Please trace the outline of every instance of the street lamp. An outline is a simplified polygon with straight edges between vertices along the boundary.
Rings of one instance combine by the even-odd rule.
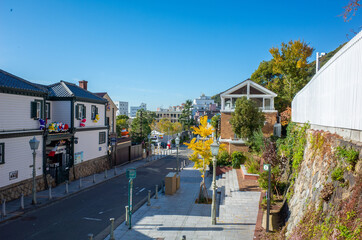
[[[212,224],[215,225],[216,223],[216,209],[215,205],[216,191],[216,156],[218,155],[219,149],[219,145],[216,141],[216,138],[214,138],[214,142],[210,145],[211,151],[213,158],[213,179],[212,184],[213,188],[212,203],[211,215],[212,219]]]
[[[178,135],[175,140],[176,145],[177,149],[177,174],[179,174],[179,161],[178,154],[180,139]]]
[[[151,136],[149,133],[148,138],[148,147],[149,151],[148,152],[148,156],[147,157],[151,156],[150,155],[151,147]]]
[[[35,163],[36,157],[36,150],[38,149],[39,145],[40,142],[34,136],[29,142],[29,144],[32,151],[33,149],[33,165],[30,167],[33,167],[33,179],[32,196],[32,204],[36,205],[35,204],[37,203],[36,198],[36,167]]]

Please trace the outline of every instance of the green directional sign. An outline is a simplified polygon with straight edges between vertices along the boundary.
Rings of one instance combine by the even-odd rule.
[[[129,179],[135,179],[136,177],[136,169],[134,168],[130,168],[126,170],[126,177]]]

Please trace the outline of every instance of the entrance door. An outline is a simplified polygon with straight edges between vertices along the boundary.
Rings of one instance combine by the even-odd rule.
[[[63,152],[61,158],[60,170],[59,173],[58,178],[58,182],[61,183],[67,180],[69,180],[69,171],[70,167],[69,154]]]

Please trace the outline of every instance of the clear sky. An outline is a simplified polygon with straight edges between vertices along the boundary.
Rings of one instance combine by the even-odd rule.
[[[249,77],[262,60],[269,60],[271,56],[268,50],[284,41],[302,39],[321,52],[329,52],[348,40],[347,36],[351,29],[357,31],[362,24],[362,8],[350,22],[346,23],[340,15],[349,0],[311,0],[295,1],[261,0],[257,1],[171,0],[160,1],[156,0],[99,1],[53,0],[0,0],[0,68],[28,80],[44,84],[49,84],[62,80],[76,83],[83,79],[89,81],[88,90],[95,92],[108,92],[113,100],[128,101],[131,106],[145,102],[150,110],[154,110],[159,106],[179,105],[187,99],[193,99],[203,94],[213,95],[227,89]]]

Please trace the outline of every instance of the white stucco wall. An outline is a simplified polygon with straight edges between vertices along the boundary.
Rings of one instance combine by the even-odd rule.
[[[51,119],[52,120],[48,121],[48,124],[52,122],[61,122],[65,124],[68,124],[69,128],[71,125],[71,101],[49,101],[51,105],[50,110],[51,108]]]
[[[105,106],[104,104],[100,104],[84,102],[75,102],[74,105],[74,111],[76,111],[76,105],[79,104],[83,104],[85,107],[86,105],[86,120],[85,127],[96,127],[105,126]],[[95,121],[91,120],[91,106],[94,105],[97,107],[98,107],[98,112],[100,119],[97,121],[99,122],[93,122]],[[76,119],[76,115],[74,112],[74,127],[76,128],[80,127],[80,120]]]
[[[39,121],[31,118],[31,102],[35,100],[45,100],[40,97],[28,96],[12,94],[0,93],[0,131],[7,130],[11,130],[34,129],[39,129]]]
[[[295,122],[304,123],[308,122],[314,125],[323,126],[333,128],[339,128],[357,131],[362,131],[362,39],[362,31],[351,40],[331,59],[321,68],[313,78],[295,97],[292,103],[292,120]]]
[[[8,185],[28,179],[32,178],[32,169],[28,166],[32,165],[33,159],[32,150],[30,149],[29,142],[33,135],[28,137],[22,137],[14,138],[0,139],[0,143],[5,143],[5,163],[0,165],[0,188]],[[39,147],[37,151],[36,160],[36,175],[39,176],[43,174],[42,166],[43,160],[42,149],[43,137],[39,135],[35,138],[40,141]],[[13,180],[9,180],[9,173],[18,170],[18,178]]]
[[[105,130],[98,130],[88,131],[76,132],[75,137],[79,138],[78,139],[78,144],[74,144],[74,153],[82,152],[83,150],[83,161],[85,161],[100,157],[106,155],[107,155],[107,140],[108,138],[107,133],[107,129],[103,129]],[[99,144],[99,132],[105,132],[106,134],[106,142],[103,144]]]

